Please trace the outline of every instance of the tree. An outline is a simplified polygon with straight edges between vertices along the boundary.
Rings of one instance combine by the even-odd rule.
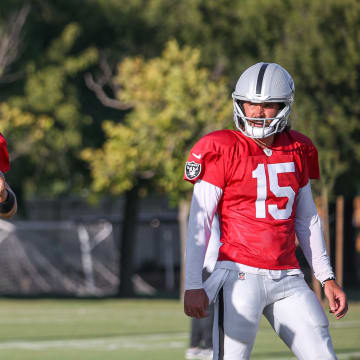
[[[318,148],[321,172],[321,180],[312,185],[318,200],[319,212],[322,216],[326,236],[329,244],[330,236],[328,213],[328,201],[333,201],[336,193],[352,198],[359,190],[358,182],[360,153],[359,140],[359,108],[357,97],[359,90],[359,73],[360,59],[358,51],[359,45],[359,17],[360,3],[355,0],[331,0],[326,2],[303,0],[293,2],[278,0],[262,0],[255,2],[247,1],[242,4],[246,9],[241,16],[243,49],[250,49],[250,54],[257,54],[256,60],[279,62],[294,76],[296,90],[294,110],[291,117],[293,127],[301,131],[310,137]]]
[[[12,82],[17,78],[17,74],[10,73],[10,68],[13,62],[18,58],[22,48],[23,31],[24,25],[27,19],[30,9],[30,5],[26,2],[19,10],[15,11],[6,18],[4,22],[0,27],[0,82]]]
[[[358,28],[360,5],[357,1],[349,0],[344,1],[334,0],[325,3],[318,1],[304,1],[292,3],[292,10],[285,28],[286,37],[275,46],[275,59],[285,65],[294,76],[296,87],[296,96],[297,100],[293,120],[296,127],[311,137],[318,148],[321,173],[320,182],[313,183],[318,199],[319,212],[322,217],[326,239],[330,250],[330,234],[328,208],[329,200],[335,200],[336,184],[342,182],[340,194],[353,196],[356,189],[356,177],[360,154],[359,134],[360,126],[359,122],[360,110],[357,99],[359,91],[358,71],[360,64],[360,56],[356,50],[359,46],[359,32]]]
[[[44,193],[56,195],[71,189],[80,188],[84,181],[71,175],[76,154],[82,145],[82,130],[85,124],[91,123],[91,118],[81,113],[76,86],[70,82],[78,73],[97,61],[98,54],[96,49],[90,47],[78,53],[73,53],[72,50],[79,36],[81,30],[77,24],[68,24],[58,38],[53,39],[43,54],[40,62],[30,61],[25,68],[24,90],[23,94],[8,97],[6,102],[2,102],[1,109],[2,120],[1,125],[3,132],[7,138],[15,171],[10,174],[15,187],[20,187],[24,185],[27,193]]]
[[[295,126],[309,135],[318,146],[322,173],[321,188],[332,193],[336,180],[349,168],[349,158],[360,161],[360,146],[356,136],[360,127],[358,119],[360,112],[357,97],[359,91],[358,72],[360,64],[360,56],[356,50],[359,46],[359,31],[357,26],[359,19],[360,4],[356,1],[350,0],[341,1],[337,0],[332,0],[325,3],[318,1],[302,1],[294,3],[291,14],[285,28],[286,38],[275,46],[275,59],[285,65],[294,76],[296,87],[296,109],[293,118]]]
[[[89,162],[94,182],[94,190],[98,192],[111,190],[115,195],[137,187],[142,179],[151,184],[151,188],[169,194],[173,204],[179,204],[180,210],[182,247],[184,247],[188,212],[192,186],[183,180],[183,169],[190,148],[201,136],[213,130],[223,128],[231,123],[232,104],[225,80],[221,78],[213,80],[209,71],[199,65],[201,56],[198,50],[187,47],[180,48],[175,41],[170,41],[161,56],[147,61],[139,57],[125,59],[119,66],[116,81],[122,85],[122,90],[118,95],[121,100],[132,104],[133,110],[127,115],[123,123],[106,122],[103,127],[107,138],[102,149],[88,149],[83,152],[83,158]],[[134,240],[123,238],[123,242]],[[129,253],[122,255],[129,258]]]

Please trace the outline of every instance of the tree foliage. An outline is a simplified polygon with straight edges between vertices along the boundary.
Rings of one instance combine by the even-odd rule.
[[[355,171],[350,168],[351,162],[360,162],[359,128],[360,107],[357,98],[360,91],[359,82],[360,54],[356,49],[360,48],[359,18],[360,10],[360,2],[349,0],[342,1],[332,0],[325,3],[309,1],[294,2],[290,18],[285,27],[286,38],[275,47],[275,59],[284,64],[294,76],[296,87],[296,111],[293,117],[295,126],[310,136],[319,148],[320,164],[322,176],[320,185],[332,191],[337,179],[348,171]]]
[[[359,164],[358,95],[360,20],[359,2],[355,0],[297,0],[220,1],[212,0],[184,0],[180,2],[171,0],[84,0],[80,2],[67,0],[4,0],[1,5],[0,20],[0,60],[1,112],[5,114],[2,129],[9,142],[14,160],[13,167],[20,171],[13,180],[21,187],[25,182],[27,195],[42,193],[51,196],[67,193],[77,193],[86,188],[91,179],[84,163],[79,156],[83,149],[93,147],[104,153],[122,124],[132,146],[125,148],[129,162],[113,159],[109,167],[121,166],[124,176],[107,171],[110,179],[118,178],[116,187],[114,180],[95,179],[95,188],[104,193],[111,182],[109,190],[118,193],[132,186],[138,176],[150,178],[164,190],[173,191],[156,179],[157,174],[166,172],[178,176],[182,171],[181,161],[169,159],[160,171],[160,156],[144,137],[142,119],[152,116],[153,132],[152,138],[159,142],[159,148],[170,146],[159,140],[159,131],[177,128],[154,120],[161,113],[160,119],[170,116],[181,120],[187,111],[193,116],[188,138],[173,136],[176,141],[174,153],[184,149],[201,135],[202,119],[200,104],[207,108],[208,103],[199,96],[197,114],[193,115],[185,96],[181,107],[174,103],[171,107],[154,106],[146,113],[144,109],[152,91],[151,87],[136,85],[149,70],[143,70],[152,65],[154,93],[161,93],[158,87],[165,86],[168,92],[182,86],[183,77],[172,75],[174,84],[166,84],[163,70],[153,68],[163,65],[160,60],[169,40],[175,38],[181,49],[192,48],[199,52],[196,71],[214,81],[224,75],[228,79],[226,84],[221,80],[218,86],[226,88],[228,97],[240,73],[250,65],[259,61],[272,61],[280,63],[294,76],[296,88],[296,101],[292,118],[293,126],[311,137],[319,149],[322,173],[322,186],[351,194],[356,189]],[[119,69],[110,76],[110,82],[124,88],[120,97],[109,84],[103,83],[103,93],[134,104],[133,111],[118,111],[106,109],[85,85],[84,74],[90,72],[96,80],[101,69],[97,63],[105,58],[110,70]],[[19,132],[12,128],[17,122],[7,120],[17,112],[32,120],[43,136],[41,141],[28,139],[35,130],[21,126]],[[135,130],[154,154],[136,165],[134,159],[139,157],[135,147],[142,146],[134,135]],[[9,24],[24,6],[31,7],[19,32],[11,31]],[[13,43],[18,45],[14,53],[3,45],[11,33],[19,35]],[[197,86],[189,81],[194,90],[188,90],[194,101],[198,97]],[[44,117],[49,126],[44,133],[42,125]],[[139,92],[144,92],[141,102]]]
[[[175,41],[170,41],[161,56],[147,61],[142,57],[126,58],[119,66],[117,79],[123,86],[120,96],[122,100],[133,104],[133,110],[125,118],[124,123],[105,122],[104,127],[107,139],[102,149],[88,149],[83,152],[83,158],[90,162],[95,191],[110,190],[116,194],[130,189],[139,178],[151,179],[154,187],[169,194],[175,200],[187,193],[191,187],[182,180],[184,164],[190,148],[196,139],[213,130],[227,126],[231,120],[232,107],[228,90],[224,79],[213,80],[209,71],[199,66],[200,52],[187,46],[180,48]]]
[[[9,97],[1,106],[1,128],[8,141],[14,167],[20,167],[24,171],[21,181],[27,193],[42,193],[56,195],[81,186],[83,181],[72,176],[73,163],[82,144],[82,130],[85,124],[91,124],[91,118],[82,112],[75,80],[78,73],[83,71],[97,61],[98,53],[96,48],[90,47],[79,52],[72,52],[80,35],[81,30],[78,24],[70,23],[63,30],[59,37],[53,39],[42,54],[41,61],[30,60],[26,65],[24,72],[23,92]]]

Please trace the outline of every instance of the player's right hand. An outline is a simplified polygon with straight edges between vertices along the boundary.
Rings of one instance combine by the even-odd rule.
[[[204,289],[193,289],[191,290],[186,290],[184,296],[184,310],[185,314],[191,317],[198,318],[198,319],[206,317],[209,315],[207,311],[209,304],[209,300],[207,295]]]

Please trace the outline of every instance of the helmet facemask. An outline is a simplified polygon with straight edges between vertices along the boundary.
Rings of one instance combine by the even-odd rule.
[[[288,120],[291,110],[290,104],[281,103],[282,105],[276,116],[272,118],[254,118],[245,116],[245,112],[242,105],[243,101],[236,98],[236,94],[233,94],[234,115],[234,119],[237,129],[241,131],[245,135],[252,138],[264,138],[283,131],[288,124]],[[262,122],[263,126],[255,126],[251,124],[251,121]]]

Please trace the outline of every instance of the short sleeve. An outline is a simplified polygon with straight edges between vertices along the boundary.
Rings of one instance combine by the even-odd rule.
[[[301,153],[302,173],[300,186],[303,187],[308,183],[310,179],[320,179],[320,174],[318,157],[318,153],[316,148],[308,138],[308,142],[305,144],[305,147]]]
[[[9,171],[10,167],[9,157],[7,148],[7,144],[5,139],[0,133],[0,171],[5,172]]]
[[[206,181],[218,187],[224,189],[225,183],[224,156],[209,137],[204,137],[197,142],[191,150],[185,165],[184,174],[184,180],[188,181],[194,184],[199,179]]]
[[[320,173],[318,156],[318,152],[316,148],[313,144],[311,144],[308,149],[307,156],[307,161],[308,177],[311,179],[319,179],[320,177]]]

